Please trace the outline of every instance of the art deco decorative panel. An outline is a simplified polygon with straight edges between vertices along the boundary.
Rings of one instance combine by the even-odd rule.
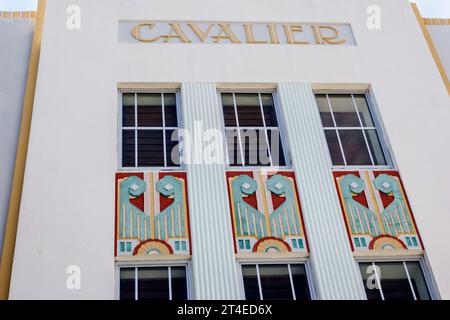
[[[190,235],[186,183],[186,173],[182,172],[159,173],[155,172],[148,172],[144,173],[116,173],[116,256],[139,256],[155,254],[190,254]]]
[[[424,249],[401,181],[398,171],[343,171],[334,173],[335,182],[340,198],[342,210],[353,251],[372,250],[393,250]]]
[[[266,173],[257,171],[247,171],[245,172],[227,172],[227,177],[235,244],[235,253],[249,253],[253,252],[264,253],[287,252],[309,252],[301,213],[301,209],[295,181],[295,176],[293,172]]]

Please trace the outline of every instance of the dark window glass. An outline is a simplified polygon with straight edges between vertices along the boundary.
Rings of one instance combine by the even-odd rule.
[[[235,94],[238,115],[239,123],[239,127],[260,127],[264,125],[262,116],[261,112],[261,108],[258,94]]]
[[[334,124],[332,116],[329,105],[328,99],[326,95],[316,95],[317,102],[323,126],[326,127],[334,127]]]
[[[137,94],[137,102],[138,124],[139,127],[163,127],[162,102],[161,93],[143,93],[141,94]]]
[[[138,130],[138,167],[152,167],[164,166],[164,153],[163,134],[163,130]]]
[[[293,299],[292,290],[290,279],[287,265],[259,265],[259,271],[262,291],[263,295],[263,299],[268,300],[289,300]]]
[[[129,130],[123,130],[122,137],[122,165],[125,167],[134,167],[135,165],[135,131]]]
[[[226,134],[228,151],[229,157],[230,165],[235,166],[239,166],[243,165],[241,159],[241,154],[239,141],[238,134],[238,130],[236,129],[226,129]]]
[[[172,300],[186,300],[188,299],[187,292],[187,287],[186,268],[184,267],[171,267],[172,295]]]
[[[278,127],[278,123],[274,104],[273,95],[271,94],[261,94],[261,99],[263,107],[264,115],[265,122],[267,127]]]
[[[425,279],[419,262],[406,262],[407,267],[408,271],[414,291],[418,300],[430,300],[431,298],[426,281]]]
[[[361,127],[358,117],[353,100],[351,95],[329,95],[331,106],[337,126],[340,127]]]
[[[365,95],[360,94],[362,95],[354,95],[355,104],[357,105],[358,112],[360,116],[362,123],[364,127],[373,127],[375,126],[371,115],[367,101]]]
[[[339,130],[339,133],[342,145],[347,162],[347,165],[372,165],[372,164],[362,130]]]
[[[260,300],[260,296],[256,267],[255,265],[243,265],[242,268],[244,287],[246,300]]]
[[[120,270],[120,300],[135,300],[135,268],[123,268],[121,269]]]
[[[273,164],[273,166],[284,166],[286,165],[286,161],[285,159],[281,136],[279,129],[268,129],[267,133],[269,142],[271,155]]]
[[[176,97],[175,93],[165,93],[164,95],[164,99],[165,121],[165,126],[168,127],[177,127],[178,125],[177,112]]]
[[[380,269],[380,280],[383,293],[385,300],[412,300],[414,299],[405,269],[403,263],[399,262],[400,263],[388,263],[376,264]]]
[[[377,130],[365,130],[366,135],[369,147],[372,155],[374,159],[375,165],[387,165],[378,135],[376,131]]]
[[[168,272],[168,268],[158,268],[138,268],[138,296],[139,300],[169,300],[169,287]]]
[[[361,274],[362,276],[363,285],[365,289],[368,301],[369,300],[382,300],[382,297],[378,287],[378,284],[375,275],[375,270],[372,264],[373,263],[360,263],[359,265]]]
[[[237,126],[235,109],[234,107],[234,103],[233,94],[229,93],[223,93],[222,96],[222,101],[224,117],[225,125],[227,127],[233,127]]]
[[[270,160],[268,152],[267,140],[265,134],[265,130],[258,130],[251,129],[247,130],[241,130],[241,140],[243,144],[244,152],[244,160],[246,166],[270,166]]]
[[[296,300],[309,300],[311,299],[308,282],[306,271],[306,267],[303,265],[297,264],[293,264],[295,265],[290,265],[292,277],[293,282],[296,296]]]
[[[337,134],[335,130],[325,130],[325,135],[327,142],[332,161],[333,165],[345,165],[338,139]]]
[[[167,130],[166,133],[166,148],[167,166],[172,167],[179,166],[180,164],[180,152],[179,147],[178,130]]]
[[[135,127],[135,94],[133,93],[125,93],[127,94],[123,94],[122,99],[123,108],[122,117],[122,123],[123,127]]]

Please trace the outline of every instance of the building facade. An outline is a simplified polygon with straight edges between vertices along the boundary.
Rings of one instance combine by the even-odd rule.
[[[450,158],[444,142],[450,137],[450,113],[446,53],[450,42],[441,29],[435,41],[424,33],[426,22],[408,1],[360,0],[207,1],[203,0],[154,2],[109,0],[40,1],[30,58],[20,134],[29,137],[25,154],[17,152],[16,169],[24,179],[13,178],[1,267],[2,294],[11,299],[353,299],[450,299],[450,251],[444,236],[450,224],[448,195],[450,175],[445,168]]]

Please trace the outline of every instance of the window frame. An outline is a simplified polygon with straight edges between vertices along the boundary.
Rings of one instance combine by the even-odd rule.
[[[187,260],[151,261],[145,260],[147,261],[132,261],[116,262],[115,271],[115,278],[116,282],[115,289],[115,300],[120,300],[120,270],[126,268],[135,268],[135,283],[139,282],[136,276],[137,270],[140,268],[153,268],[162,267],[166,268],[177,267],[185,267],[186,271],[187,300],[194,300],[193,283],[193,277],[191,265],[191,261]],[[138,286],[135,284],[135,300],[132,301],[138,301],[136,297],[138,290]],[[169,283],[169,290],[171,290],[171,286]],[[166,301],[174,301],[169,299]]]
[[[166,130],[177,130],[183,129],[183,117],[181,103],[180,89],[171,88],[163,89],[136,89],[130,88],[128,89],[122,89],[118,90],[118,104],[119,108],[118,113],[118,143],[117,147],[118,153],[117,158],[119,171],[126,172],[159,171],[179,171],[185,169],[182,156],[182,149],[179,150],[179,156],[180,162],[179,166],[138,166],[138,152],[137,133],[135,136],[135,148],[136,166],[132,167],[127,167],[123,166],[122,158],[123,156],[123,147],[122,143],[123,139],[123,131],[128,130],[137,132],[139,130],[164,130],[164,136]],[[137,94],[143,94],[147,93],[152,94],[158,93],[162,95],[167,94],[175,94],[177,118],[177,127],[166,127],[164,122],[162,127],[152,127],[148,129],[148,127],[123,127],[123,95],[128,93]],[[164,161],[166,164],[167,160],[167,152]],[[164,149],[166,149],[166,142],[164,139]],[[137,103],[136,96],[135,98],[135,107]],[[178,130],[178,138],[180,139],[180,134]],[[137,108],[135,111],[137,117]]]
[[[331,114],[334,124],[336,124],[333,111],[329,97],[329,95],[350,95],[356,110],[356,103],[354,97],[356,95],[364,95],[371,117],[375,126],[371,127],[364,126],[360,115],[357,111],[356,113],[361,127],[325,127],[320,119],[321,126],[328,152],[330,165],[332,170],[339,171],[362,169],[373,170],[395,170],[396,166],[392,154],[384,126],[382,125],[381,116],[372,99],[372,94],[370,90],[358,91],[360,90],[315,90],[314,93],[316,108],[318,114],[320,113],[317,101],[317,95],[327,95],[328,106],[332,112]],[[368,139],[365,130],[375,130],[377,134],[384,157],[386,161],[386,165],[334,165],[333,162],[328,144],[326,141],[325,134],[326,131],[333,131],[337,133],[338,130],[359,130],[363,132],[364,140],[372,163],[374,163],[372,151],[370,149]],[[337,134],[341,154],[345,163],[347,162],[339,134]]]
[[[294,289],[290,265],[294,265],[299,264],[304,265],[306,273],[309,292],[311,300],[316,300],[317,295],[314,282],[312,270],[308,259],[279,259],[275,260],[267,259],[240,259],[237,264],[238,275],[240,279],[239,284],[242,299],[246,301],[244,281],[243,277],[242,266],[249,265],[289,265],[288,269],[289,271],[292,292],[294,297]],[[261,298],[262,293],[261,282],[258,274],[258,284]],[[291,301],[297,301],[295,298]],[[265,301],[262,298],[261,301]]]
[[[387,263],[403,263],[404,267],[406,262],[415,262],[419,263],[431,300],[435,300],[439,299],[437,288],[429,266],[428,266],[423,257],[411,256],[407,256],[391,257],[385,256],[387,257],[360,258],[355,260],[356,266],[358,270],[360,278],[360,282],[363,290],[365,299],[368,300],[366,292],[364,286],[364,281],[360,269],[359,265],[362,263],[380,264]],[[382,301],[386,301],[382,293],[381,283],[379,282],[378,275],[376,275],[376,279],[380,288],[380,296],[382,297]],[[405,270],[408,277],[408,281],[411,288],[411,282],[409,272],[406,268]],[[417,299],[414,290],[412,290],[415,301],[421,301]]]
[[[283,114],[282,114],[277,91],[276,89],[234,89],[220,89],[217,91],[218,99],[221,109],[220,115],[224,134],[224,145],[226,156],[226,170],[231,171],[233,170],[238,171],[247,171],[262,170],[266,171],[283,170],[287,170],[291,169],[291,163],[289,143],[285,128]],[[255,165],[249,166],[234,166],[230,164],[230,159],[228,149],[228,144],[226,138],[226,132],[227,128],[232,128],[240,130],[240,127],[237,122],[235,127],[226,127],[225,122],[223,109],[222,94],[231,94],[271,94],[273,100],[276,118],[277,118],[278,128],[285,161],[285,166],[259,166]],[[257,127],[265,130],[275,128],[273,127],[269,127],[265,125],[265,119],[263,115],[264,127]],[[271,155],[269,160],[272,162]]]

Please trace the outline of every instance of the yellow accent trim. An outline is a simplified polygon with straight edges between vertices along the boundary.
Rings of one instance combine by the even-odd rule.
[[[267,230],[267,234],[268,236],[272,236],[272,233],[270,225],[270,213],[268,212],[267,197],[265,189],[265,186],[263,178],[262,172],[258,172],[259,176],[261,189],[263,206],[264,210],[265,222]]]
[[[190,260],[192,256],[188,255],[174,255],[170,254],[170,255],[161,254],[159,255],[155,255],[133,256],[120,256],[115,258],[116,263],[117,262],[127,262],[148,261],[166,261],[171,260],[169,261],[180,260]]]
[[[46,3],[46,0],[39,0],[31,52],[29,62],[26,88],[22,112],[21,126],[18,140],[15,166],[12,185],[4,241],[0,271],[0,300],[6,300],[9,296],[10,284],[18,224],[20,207],[23,185],[27,154],[31,123],[38,70],[42,35]]]
[[[36,18],[37,14],[36,11],[0,11],[0,18]]]
[[[450,19],[446,19],[428,18],[423,18],[424,24],[427,25],[450,25]]]
[[[416,257],[420,257],[424,255],[424,251],[422,250],[414,249],[408,250],[402,249],[404,250],[366,250],[354,251],[353,253],[353,257],[358,260],[358,259],[375,258],[382,258],[409,257],[413,256]]]
[[[257,253],[254,252],[250,253],[240,253],[235,255],[237,260],[248,260],[269,259],[296,259],[294,258],[304,259],[309,257],[309,253],[305,252],[294,252],[296,253],[288,252],[274,252],[270,253],[256,252]]]
[[[437,66],[437,67],[447,89],[448,94],[450,95],[450,82],[447,74],[444,68],[439,55],[435,47],[432,39],[428,31],[424,20],[421,15],[417,6],[415,3],[411,3],[411,6],[416,17],[429,48]]]

